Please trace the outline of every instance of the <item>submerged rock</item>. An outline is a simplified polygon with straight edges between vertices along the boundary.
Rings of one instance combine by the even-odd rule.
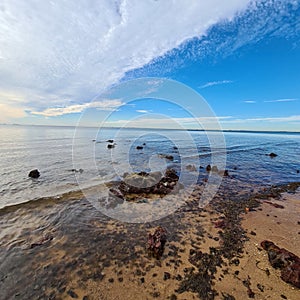
[[[138,150],[142,150],[143,148],[143,146],[137,146],[136,149]]]
[[[148,234],[147,249],[150,254],[157,259],[161,257],[164,251],[165,244],[167,240],[166,230],[160,226],[155,229],[154,233],[150,233]]]
[[[38,169],[33,169],[35,170],[31,170],[28,175],[28,177],[35,178],[41,177],[40,176],[40,171],[39,173]]]
[[[280,248],[270,241],[264,240],[261,244],[262,248],[267,251],[269,260],[272,267],[276,268],[281,270],[281,279],[286,282],[300,289],[300,258],[294,254],[283,248]]]
[[[272,158],[279,156],[278,155],[272,152],[273,153],[268,154],[268,156],[270,156]]]

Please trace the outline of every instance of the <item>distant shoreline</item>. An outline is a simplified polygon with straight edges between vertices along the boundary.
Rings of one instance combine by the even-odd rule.
[[[181,131],[202,132],[211,132],[232,133],[248,133],[269,134],[291,134],[300,135],[300,131],[275,131],[257,130],[259,131],[253,130],[234,130],[226,129],[222,130],[210,129],[207,130],[203,129],[183,129],[177,128],[179,129],[173,128],[153,128],[131,127],[109,127],[103,126],[100,128],[107,129],[118,129],[141,130],[158,130],[165,131],[163,130],[177,131]],[[62,125],[45,125],[23,124],[8,124],[2,123],[0,126],[10,126],[31,127],[45,127],[52,128],[50,127],[59,128],[70,128],[76,129],[74,128],[87,129],[99,129],[99,127],[91,126],[84,126]]]

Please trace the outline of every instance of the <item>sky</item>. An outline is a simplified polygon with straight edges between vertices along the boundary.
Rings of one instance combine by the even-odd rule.
[[[44,1],[30,0],[1,0],[0,5],[0,123],[15,124],[102,126],[125,126],[137,127],[210,129],[300,131],[300,0],[200,0],[93,0],[83,1],[61,0]],[[138,88],[143,81],[143,89]]]

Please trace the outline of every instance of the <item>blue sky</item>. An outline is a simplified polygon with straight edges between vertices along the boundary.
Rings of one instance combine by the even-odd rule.
[[[106,0],[76,3],[70,0],[45,2],[4,0],[0,5],[0,123],[64,125],[76,125],[97,126],[106,118],[106,126],[121,126],[128,124],[139,127],[174,127],[174,123],[164,120],[169,118],[186,127],[199,128],[192,118],[199,118],[208,124],[207,128],[214,129],[214,125],[198,108],[202,100],[188,98],[183,92],[177,105],[171,101],[161,101],[153,96],[163,94],[163,89],[171,86],[161,87],[157,94],[157,79],[153,81],[152,94],[139,94],[123,88],[116,92],[118,85],[131,80],[151,77],[175,80],[194,90],[202,96],[223,129],[250,130],[279,130],[300,131],[300,0],[277,0],[249,1],[245,0],[179,1],[112,1]],[[171,99],[179,91],[175,89],[166,91]],[[88,116],[82,117],[88,110]]]

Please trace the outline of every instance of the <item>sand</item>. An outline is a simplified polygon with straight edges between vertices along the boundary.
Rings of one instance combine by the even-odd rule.
[[[280,199],[271,197],[277,193],[267,192],[268,197],[256,197],[255,192],[243,194],[236,194],[236,199],[229,201],[236,193],[230,192],[228,182],[225,188],[221,188],[215,200],[204,208],[199,208],[197,198],[203,189],[200,185],[185,206],[180,208],[174,214],[155,222],[142,224],[127,224],[105,217],[100,218],[91,205],[83,199],[69,197],[66,202],[48,202],[40,206],[29,205],[25,208],[10,209],[2,214],[1,228],[7,228],[7,232],[2,231],[0,246],[1,253],[0,284],[1,292],[0,299],[98,299],[102,300],[133,299],[182,299],[248,299],[248,286],[253,291],[255,299],[285,299],[296,300],[300,299],[300,291],[281,280],[279,271],[272,268],[268,260],[267,253],[260,246],[261,241],[267,239],[284,248],[300,256],[300,193],[283,193]],[[159,260],[152,257],[146,252],[147,233],[154,230],[159,224],[168,231],[168,238],[163,255]],[[33,243],[51,232],[53,239],[32,248]],[[227,228],[216,228],[219,220],[226,220]],[[265,202],[265,200],[285,206],[277,208]]]

